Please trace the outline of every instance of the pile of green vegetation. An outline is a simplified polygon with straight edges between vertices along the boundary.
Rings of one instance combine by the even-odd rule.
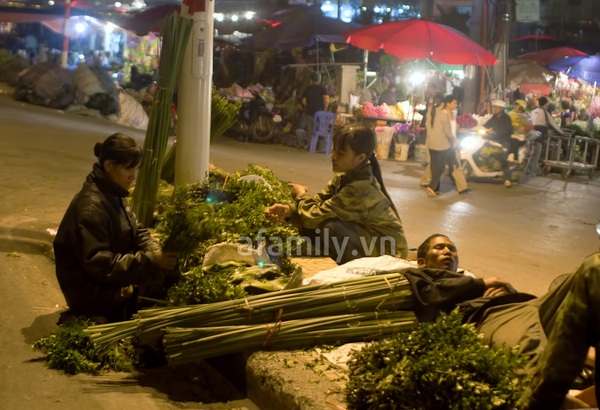
[[[395,337],[376,342],[355,353],[349,366],[350,374],[346,398],[349,410],[376,409],[398,409],[415,410],[438,409],[468,409],[472,410],[487,409],[512,409],[526,386],[527,378],[519,374],[525,359],[506,349],[491,349],[482,342],[473,325],[462,324],[460,313],[454,312],[448,315],[441,315],[435,323],[420,324],[417,330],[407,333],[400,333]]]
[[[242,239],[251,240],[253,246],[258,246],[263,239],[268,243],[284,240],[289,237],[298,235],[297,229],[286,224],[274,225],[267,221],[263,210],[274,203],[291,201],[291,191],[286,182],[279,179],[268,169],[250,164],[245,170],[231,174],[220,171],[213,172],[206,183],[173,187],[164,184],[160,191],[156,233],[163,249],[180,252],[179,269],[181,273],[179,281],[169,290],[167,305],[185,305],[211,303],[245,297],[250,287],[257,288],[262,282],[267,289],[269,282],[280,281],[295,269],[290,261],[291,250],[283,249],[280,264],[263,267],[245,266],[241,263],[220,264],[202,268],[204,255],[209,246],[222,242],[238,243]],[[140,359],[133,359],[138,353],[130,337],[117,343],[97,347],[93,345],[89,336],[83,330],[92,324],[89,320],[81,318],[67,321],[59,327],[55,333],[34,343],[34,348],[45,352],[44,358],[48,363],[49,367],[62,370],[69,374],[84,373],[96,374],[108,370],[127,370]]]
[[[575,130],[575,135],[580,136],[589,137],[592,135],[588,131],[578,124],[571,123],[565,125],[564,128]]]
[[[89,334],[84,333],[84,329],[94,324],[90,319],[73,317],[65,321],[52,335],[37,340],[31,347],[44,352],[44,356],[49,368],[62,370],[68,374],[86,373],[93,374],[98,374],[104,371],[127,371],[132,369],[134,352],[133,347],[129,340],[120,342],[115,345],[97,346],[93,344]]]
[[[254,165],[250,165],[242,171],[230,174],[220,171],[212,172],[205,183],[175,187],[171,197],[159,204],[160,212],[157,219],[157,232],[163,249],[178,251],[180,255],[181,280],[169,290],[169,304],[180,305],[215,302],[234,299],[245,296],[244,282],[234,284],[231,278],[245,269],[241,266],[209,270],[201,268],[205,253],[210,246],[224,242],[236,244],[241,243],[256,248],[263,242],[266,250],[274,250],[277,254],[277,269],[281,270],[281,275],[274,275],[279,279],[292,273],[294,269],[291,259],[295,251],[295,240],[287,244],[287,239],[298,235],[297,228],[284,224],[275,225],[266,220],[264,209],[277,202],[288,202],[292,200],[290,187],[270,170]],[[266,275],[262,271],[257,273],[260,277],[273,279],[273,275]],[[272,273],[273,267],[266,270]]]

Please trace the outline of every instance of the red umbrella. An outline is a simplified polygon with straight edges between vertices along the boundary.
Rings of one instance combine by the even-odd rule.
[[[567,47],[555,47],[557,48],[552,48],[524,54],[518,57],[519,60],[531,61],[541,65],[545,65],[557,60],[567,57],[576,56],[587,56],[587,54],[573,48]]]
[[[540,95],[549,95],[551,92],[551,88],[546,77],[553,74],[544,67],[533,62],[525,61],[512,61],[508,63],[507,72],[507,82],[513,86],[519,86],[520,91],[524,93],[534,93]]]
[[[494,55],[458,31],[447,26],[424,20],[411,19],[367,26],[347,32],[347,42],[359,48],[371,51],[377,51],[382,49],[387,53],[402,58],[425,59],[429,58],[434,61],[442,63],[458,65],[495,65],[498,60]]]

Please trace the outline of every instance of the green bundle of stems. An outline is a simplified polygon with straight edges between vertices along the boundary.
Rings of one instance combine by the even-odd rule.
[[[211,105],[211,122],[210,143],[214,142],[219,137],[228,129],[236,123],[236,116],[240,109],[242,104],[241,101],[234,102],[230,102],[224,97],[220,96],[215,88],[213,87]]]
[[[169,365],[179,365],[230,353],[268,349],[277,350],[302,348],[318,344],[330,344],[376,340],[394,333],[413,330],[417,322],[415,315],[410,311],[401,311],[397,312],[372,312],[282,321],[266,325],[225,326],[202,328],[167,328],[163,341]]]
[[[257,295],[246,298],[209,304],[174,307],[163,307],[141,310],[134,316],[134,320],[93,326],[86,329],[95,344],[114,343],[126,337],[140,336],[161,338],[166,328],[177,327],[198,327],[237,326],[272,323],[272,322],[371,312],[394,311],[412,311],[413,301],[409,283],[403,274],[393,273],[338,282],[332,284],[304,287]]]
[[[133,200],[134,210],[141,223],[146,226],[150,226],[153,217],[160,177],[168,142],[173,96],[187,44],[192,28],[193,20],[183,17],[179,14],[174,13],[165,19],[163,30],[163,37],[159,65],[157,90],[154,97],[143,149],[143,160],[133,194]]]
[[[236,115],[241,107],[241,101],[235,102],[230,102],[225,98],[219,95],[215,87],[213,88],[211,102],[211,115],[210,142],[212,143],[236,122]],[[170,183],[174,183],[175,173],[176,151],[176,144],[174,143],[169,150],[164,160],[161,172],[161,178]]]

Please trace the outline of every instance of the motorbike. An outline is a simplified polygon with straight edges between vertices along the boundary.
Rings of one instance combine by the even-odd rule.
[[[466,178],[499,179],[503,178],[502,162],[506,155],[506,149],[500,144],[485,138],[486,130],[475,130],[462,138],[459,143],[458,149],[462,168]],[[514,181],[521,181],[525,175],[525,170],[531,158],[531,142],[540,136],[539,131],[530,131],[526,139],[520,147],[518,153],[518,158],[512,161],[511,170],[511,179]]]
[[[237,115],[237,121],[231,129],[236,133],[246,138],[246,142],[250,138],[256,142],[269,142],[278,134],[277,130],[282,122],[281,114],[271,112],[268,107],[266,101],[258,91],[252,90],[252,98],[243,101],[242,106]]]

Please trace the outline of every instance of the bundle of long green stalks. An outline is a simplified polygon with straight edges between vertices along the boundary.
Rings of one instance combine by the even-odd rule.
[[[193,21],[178,14],[174,13],[165,18],[162,45],[159,63],[159,76],[156,93],[154,97],[143,149],[144,158],[138,176],[133,195],[134,210],[141,223],[146,226],[150,226],[154,211],[162,167],[168,142],[171,117],[171,109],[175,87],[192,27]]]
[[[170,363],[182,363],[235,351],[254,350],[261,347],[282,348],[302,348],[318,343],[346,342],[353,340],[375,339],[413,326],[417,323],[412,310],[412,294],[407,280],[402,274],[389,274],[339,282],[327,285],[306,287],[252,296],[247,298],[210,304],[148,309],[141,310],[132,321],[92,326],[86,330],[96,344],[114,343],[121,339],[139,335],[149,342],[164,336]],[[267,335],[267,323],[271,329]]]
[[[393,333],[413,330],[415,323],[414,313],[407,311],[380,313],[374,312],[282,321],[271,325],[251,325],[198,328],[167,328],[163,343],[169,365],[177,365],[225,354],[249,350],[272,349],[293,349],[307,347],[317,344],[329,344],[362,341],[372,341]]]

